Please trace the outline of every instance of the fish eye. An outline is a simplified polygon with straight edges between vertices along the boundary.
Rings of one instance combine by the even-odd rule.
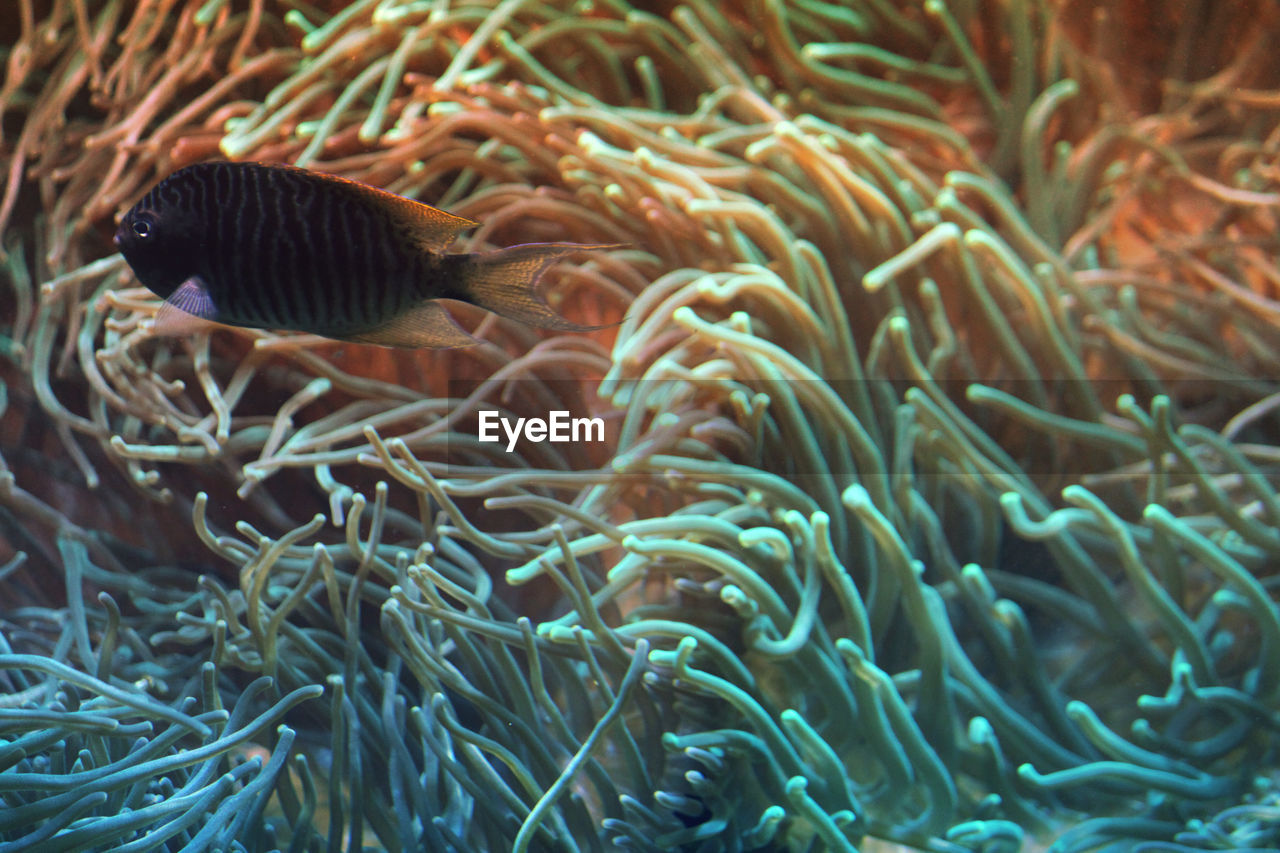
[[[154,224],[151,219],[144,217],[139,217],[134,220],[131,225],[132,230],[135,235],[140,238],[146,238],[152,234],[154,229]]]

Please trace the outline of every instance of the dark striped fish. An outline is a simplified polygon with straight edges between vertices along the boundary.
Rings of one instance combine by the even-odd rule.
[[[190,317],[238,326],[303,331],[342,340],[403,347],[450,347],[475,343],[436,300],[446,298],[468,302],[532,326],[573,332],[592,328],[571,323],[552,310],[535,291],[536,281],[551,262],[573,252],[611,247],[555,243],[527,244],[481,254],[450,254],[446,251],[460,233],[478,223],[361,183],[295,167],[246,163],[209,163],[184,168],[160,182],[122,219],[114,240],[140,281],[165,301],[156,323],[162,331],[193,325]]]

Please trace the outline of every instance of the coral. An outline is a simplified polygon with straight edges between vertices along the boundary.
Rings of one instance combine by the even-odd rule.
[[[1150,3],[753,0],[747,4],[397,0],[322,3],[24,0],[4,35],[0,460],[0,849],[40,849],[876,850],[892,844],[936,853],[1274,848],[1280,687],[1280,498],[1276,495],[1277,181],[1276,13],[1268,4],[1187,4],[1160,20],[1161,42],[1133,48],[1111,32]],[[109,246],[112,219],[173,168],[218,156],[308,165],[420,198],[481,222],[466,250],[549,239],[627,245],[549,274],[549,297],[576,322],[614,325],[588,335],[546,335],[458,306],[456,314],[485,344],[455,351],[396,352],[240,328],[162,339],[149,326],[158,305]],[[535,418],[557,409],[603,418],[607,443],[501,445],[478,440],[480,411]]]

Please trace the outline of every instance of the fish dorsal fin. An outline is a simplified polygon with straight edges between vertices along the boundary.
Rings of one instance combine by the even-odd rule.
[[[421,348],[444,348],[474,345],[480,342],[457,325],[443,307],[435,300],[428,300],[403,312],[382,325],[358,334],[341,336],[342,340],[392,347]]]
[[[208,327],[218,319],[218,312],[202,279],[197,276],[193,276],[182,283],[161,305],[153,322],[153,329],[156,334],[168,336],[183,336]]]
[[[319,179],[363,202],[388,213],[414,240],[423,249],[436,252],[444,252],[454,243],[461,232],[477,227],[479,223],[412,199],[353,180],[334,175],[287,166],[281,167],[300,172],[312,179]]]

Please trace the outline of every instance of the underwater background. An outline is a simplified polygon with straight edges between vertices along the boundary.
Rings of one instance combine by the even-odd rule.
[[[796,0],[291,2],[287,0],[2,0],[0,33],[0,850],[436,851],[1171,851],[1280,849],[1280,222],[1280,10],[1267,0]],[[159,305],[110,246],[115,220],[154,183],[183,165],[217,159],[291,163],[383,186],[483,223],[458,243],[467,252],[541,240],[626,244],[548,273],[547,298],[572,321],[609,327],[585,334],[542,333],[457,304],[454,315],[485,344],[458,350],[392,350],[240,328],[158,338],[148,325]],[[604,443],[482,443],[480,412],[535,418],[558,410],[605,420]]]

